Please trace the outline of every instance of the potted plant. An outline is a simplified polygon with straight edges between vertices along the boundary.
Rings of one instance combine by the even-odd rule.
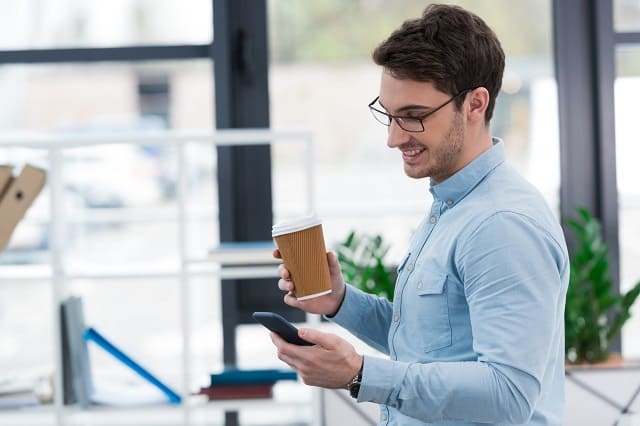
[[[352,230],[345,240],[338,245],[336,249],[339,263],[346,281],[365,292],[381,296],[393,301],[394,289],[396,274],[395,268],[385,265],[384,259],[390,247],[385,243],[380,235],[357,234]]]
[[[608,247],[603,238],[600,224],[584,207],[577,207],[578,219],[568,219],[566,222],[576,235],[576,246],[570,258],[570,281],[567,293],[565,311],[565,353],[566,361],[573,364],[582,363],[593,363],[605,361],[609,357],[613,341],[619,334],[624,324],[631,316],[630,310],[640,293],[640,281],[624,294],[612,294],[612,281],[609,268]]]

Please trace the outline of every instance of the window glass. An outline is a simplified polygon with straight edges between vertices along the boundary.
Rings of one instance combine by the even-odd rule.
[[[613,0],[614,14],[614,29],[619,32],[636,32],[640,31],[640,3],[636,0]]]
[[[212,129],[214,116],[211,64],[207,61],[195,61],[131,64],[44,66],[13,66],[0,68],[0,86],[7,95],[0,103],[0,120],[7,133],[3,138],[10,142],[12,134],[46,131],[64,137],[116,137],[124,133],[170,129]],[[67,216],[63,230],[68,259],[76,268],[84,264],[119,263],[169,257],[177,263],[177,206],[176,202],[177,156],[175,147],[151,143],[139,145],[130,144],[104,145],[63,150],[64,209]],[[48,263],[50,243],[50,191],[47,185],[17,229],[0,263]],[[215,149],[205,144],[186,144],[190,190],[212,192]],[[51,169],[47,151],[13,147],[0,149],[3,162],[14,165],[17,171],[26,162]],[[203,223],[205,210],[213,215],[215,197],[204,197],[208,205],[198,202],[192,209]],[[152,240],[152,250],[141,250],[134,247]],[[212,236],[208,226],[205,235]]]
[[[621,291],[626,292],[640,280],[640,248],[636,239],[640,232],[640,189],[638,185],[638,169],[637,160],[640,156],[640,149],[637,138],[636,94],[640,92],[640,46],[636,45],[632,47],[618,48],[617,53],[617,66],[618,74],[615,84],[615,119],[617,174],[619,213],[620,280]],[[622,347],[624,357],[637,359],[640,355],[640,341],[637,337],[640,333],[640,303],[636,303],[632,310],[632,316],[623,329]]]
[[[188,44],[209,43],[212,39],[212,2],[208,0],[191,0],[187,2],[176,0],[113,0],[109,1],[91,0],[58,0],[54,1],[26,0],[17,1],[7,0],[0,0],[0,50],[66,47],[106,47],[153,44]]]
[[[190,60],[135,63],[106,63],[79,65],[0,66],[0,90],[4,95],[0,101],[0,126],[4,131],[29,130],[64,132],[68,134],[87,132],[115,132],[170,128],[174,129],[193,128],[212,129],[214,125],[212,67],[209,60]]]
[[[370,58],[372,49],[405,19],[419,16],[425,5],[425,1],[343,1],[303,2],[292,0],[274,0],[269,3],[269,21],[271,47],[270,90],[272,126],[276,128],[304,127],[313,131],[315,146],[315,163],[318,212],[325,222],[325,231],[331,246],[343,240],[352,229],[374,234],[381,233],[391,245],[390,262],[399,260],[412,232],[431,203],[427,180],[411,180],[404,175],[400,158],[396,152],[386,147],[386,129],[371,117],[366,105],[378,94],[380,71]],[[492,124],[494,135],[503,138],[509,160],[535,185],[541,190],[553,208],[558,211],[559,159],[556,91],[552,59],[551,1],[528,0],[515,3],[505,0],[488,2],[468,0],[455,2],[481,15],[497,33],[505,49],[507,60],[502,92],[499,96]],[[282,159],[281,166],[294,170],[299,164]]]

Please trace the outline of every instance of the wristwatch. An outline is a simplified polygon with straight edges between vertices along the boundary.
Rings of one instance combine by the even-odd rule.
[[[362,375],[363,367],[361,367],[358,373],[347,386],[350,396],[357,400],[358,397],[360,388],[362,380]]]

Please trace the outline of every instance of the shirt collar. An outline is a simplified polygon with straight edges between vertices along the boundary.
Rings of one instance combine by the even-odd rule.
[[[505,161],[505,156],[503,142],[498,138],[492,138],[492,147],[484,152],[463,168],[444,181],[435,185],[432,183],[429,189],[435,200],[446,200],[447,205],[451,206],[459,201],[467,194],[486,176],[496,167]]]

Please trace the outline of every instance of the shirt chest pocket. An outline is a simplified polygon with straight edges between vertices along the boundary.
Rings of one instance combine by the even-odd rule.
[[[439,271],[424,271],[413,278],[409,283],[412,288],[412,303],[415,309],[415,315],[411,315],[416,321],[415,328],[417,337],[425,353],[447,347],[452,344],[452,333],[449,315],[447,288],[447,274]]]

